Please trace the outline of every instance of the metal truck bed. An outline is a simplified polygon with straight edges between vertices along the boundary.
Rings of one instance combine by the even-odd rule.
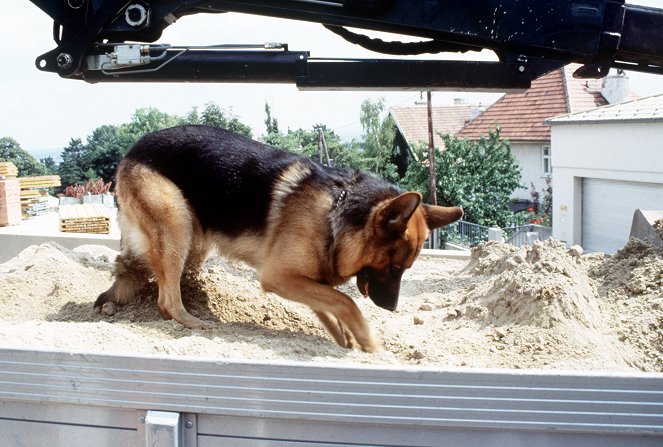
[[[51,351],[1,349],[0,356],[0,437],[3,446],[187,446],[209,447],[298,446],[586,446],[663,446],[663,374],[617,375],[524,370],[480,370],[462,369],[442,371],[430,369],[324,366],[299,363],[268,363],[76,354]]]

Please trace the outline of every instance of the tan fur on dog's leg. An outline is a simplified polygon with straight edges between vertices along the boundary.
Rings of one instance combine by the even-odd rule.
[[[363,351],[370,352],[377,352],[380,348],[368,325],[357,306],[351,298],[329,286],[318,283],[308,278],[280,273],[264,271],[261,277],[261,284],[265,291],[276,293],[282,297],[307,305],[317,313],[328,313],[338,320],[339,325],[345,325],[352,334]],[[338,334],[333,331],[332,336],[338,341]]]
[[[324,326],[334,339],[338,345],[347,348],[353,348],[353,338],[351,334],[338,320],[331,315],[325,312],[315,311],[315,313]]]
[[[195,226],[191,211],[180,191],[171,181],[148,169],[139,165],[124,165],[119,171],[118,176],[123,182],[122,187],[119,191],[122,205],[123,223],[137,248],[142,251],[144,257],[157,278],[159,293],[157,305],[160,312],[165,318],[171,318],[190,328],[207,328],[209,324],[189,314],[184,308],[181,297],[180,281],[186,262],[189,258],[194,236],[200,237],[200,229]],[[195,264],[201,264],[202,252],[196,244],[193,257],[190,261]]]
[[[159,293],[157,304],[160,313],[166,318],[173,319],[190,328],[206,328],[210,325],[191,315],[184,308],[181,297],[181,286],[180,282],[191,242],[191,236],[190,223],[185,216],[177,216],[175,210],[168,210],[171,225],[163,226],[156,231],[151,232],[148,236],[152,248],[148,256],[149,263],[151,264],[157,278]]]

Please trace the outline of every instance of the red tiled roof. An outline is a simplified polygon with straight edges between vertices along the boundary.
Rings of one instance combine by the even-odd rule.
[[[569,107],[568,113],[574,113],[602,106],[608,103],[601,94],[602,83],[603,79],[574,79],[572,74],[580,66],[576,64],[570,64],[563,68],[566,81],[566,90],[568,99]]]
[[[572,74],[579,65],[573,64],[549,73],[533,81],[531,88],[523,92],[506,94],[458,132],[457,136],[472,139],[478,138],[499,125],[501,129],[501,136],[512,141],[550,141],[550,126],[544,121],[554,116],[581,111],[607,104],[600,92],[602,80],[574,79]]]
[[[438,133],[448,133],[454,135],[473,118],[481,112],[480,106],[462,105],[455,105],[453,106],[436,106],[432,107],[432,117],[434,133],[434,145],[438,148],[442,148],[442,140]],[[399,129],[410,145],[418,143],[428,144],[428,130],[427,107],[423,105],[421,106],[414,106],[394,107],[390,109],[390,113],[394,118]]]

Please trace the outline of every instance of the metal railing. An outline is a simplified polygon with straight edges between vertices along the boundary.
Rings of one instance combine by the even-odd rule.
[[[450,245],[465,248],[470,248],[488,240],[489,227],[461,220],[460,220],[439,230],[435,230],[439,232],[439,239],[443,245]],[[433,247],[437,248],[441,247]]]
[[[502,229],[505,235],[505,242],[515,246],[528,245],[533,238],[531,234],[536,233],[535,240],[543,241],[549,239],[552,235],[552,228],[540,225],[530,224],[529,225],[517,226],[505,228]]]
[[[432,244],[432,248],[453,248],[468,249],[488,240],[501,240],[515,246],[519,246],[527,244],[534,240],[545,240],[550,238],[552,234],[552,228],[539,225],[532,224],[499,228],[494,228],[465,221],[460,220],[452,224],[441,229],[437,229],[436,242]]]

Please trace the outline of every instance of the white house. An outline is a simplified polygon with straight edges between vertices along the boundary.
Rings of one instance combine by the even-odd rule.
[[[615,252],[628,241],[633,216],[636,209],[651,210],[663,210],[663,94],[651,97],[560,116],[547,121],[551,126],[552,164],[553,174],[553,237],[571,245],[578,244],[588,251]]]
[[[546,178],[552,175],[551,155],[555,153],[551,148],[551,129],[546,120],[559,115],[584,111],[611,103],[617,103],[632,96],[628,88],[628,77],[621,75],[612,75],[602,79],[579,79],[573,77],[573,73],[581,65],[572,64],[553,71],[533,81],[531,88],[521,92],[511,92],[506,94],[458,131],[455,136],[476,140],[497,126],[501,127],[501,136],[510,141],[513,154],[518,161],[521,171],[521,181],[525,188],[514,191],[514,197],[523,200],[530,200],[531,184],[539,193],[545,188]]]

